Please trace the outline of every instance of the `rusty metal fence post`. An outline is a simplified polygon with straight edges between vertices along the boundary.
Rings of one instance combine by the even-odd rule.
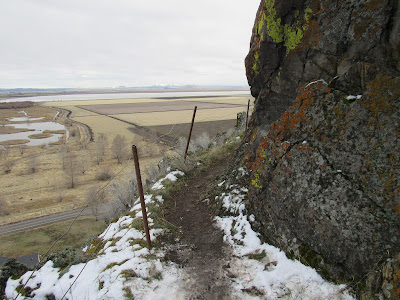
[[[191,137],[193,126],[194,122],[197,109],[197,106],[195,106],[192,119],[191,127],[190,129],[188,138],[186,147],[184,156],[184,160],[186,160],[186,158],[188,150]]]
[[[144,226],[146,237],[148,249],[151,250],[152,248],[150,237],[149,230],[147,215],[144,197],[143,188],[141,177],[140,170],[138,155],[137,149],[135,145],[132,145],[132,150],[135,167],[136,174],[138,187],[140,198]]]
[[[248,126],[248,119],[249,113],[250,99],[248,101],[247,111],[246,120],[246,125],[245,129],[247,130]]]

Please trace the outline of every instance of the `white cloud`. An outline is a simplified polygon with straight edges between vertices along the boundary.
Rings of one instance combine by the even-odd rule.
[[[1,17],[0,22],[0,88],[15,87],[94,87],[120,85],[148,85],[160,83],[179,84],[229,84],[242,85],[246,84],[244,65],[243,61],[248,50],[251,32],[259,0],[221,0],[217,1],[151,0],[144,1],[130,0],[73,0],[65,1],[43,0],[0,0]]]

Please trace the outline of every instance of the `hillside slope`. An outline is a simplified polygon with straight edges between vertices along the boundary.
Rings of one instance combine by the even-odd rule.
[[[16,263],[9,263],[8,267],[0,269],[0,295],[8,278],[5,294],[8,299],[153,299],[266,299],[346,299],[353,300],[351,288],[342,284],[336,285],[326,281],[313,269],[295,260],[288,259],[285,254],[277,248],[262,242],[250,225],[256,220],[247,210],[247,172],[241,167],[237,168],[230,163],[240,140],[235,138],[224,145],[224,150],[212,148],[195,160],[196,169],[188,176],[179,171],[170,172],[155,183],[145,196],[150,225],[150,234],[154,248],[150,251],[146,247],[140,204],[138,199],[129,212],[112,222],[105,231],[81,250],[68,248],[61,252],[50,256],[38,270],[28,272],[24,269],[18,270]]]

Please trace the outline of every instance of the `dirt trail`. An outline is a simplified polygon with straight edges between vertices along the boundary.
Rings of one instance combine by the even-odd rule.
[[[179,227],[179,241],[172,241],[172,245],[167,256],[169,259],[179,264],[186,272],[186,278],[184,278],[184,284],[186,288],[189,299],[231,299],[229,280],[225,274],[224,270],[228,267],[229,249],[223,242],[223,235],[221,231],[213,226],[212,220],[214,216],[206,203],[202,202],[200,197],[208,185],[217,178],[229,164],[229,158],[215,165],[205,173],[201,173],[194,177],[186,181],[182,189],[178,192],[169,201],[169,208],[166,217],[169,222]]]

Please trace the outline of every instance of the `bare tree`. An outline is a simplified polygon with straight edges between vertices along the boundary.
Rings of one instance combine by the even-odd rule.
[[[70,135],[71,137],[75,137],[78,136],[79,131],[75,128],[71,128],[73,129],[70,129]]]
[[[33,153],[29,155],[28,161],[29,171],[32,173],[34,173],[38,171],[39,162],[38,159],[38,155],[35,153]]]
[[[83,176],[89,168],[90,164],[90,156],[88,152],[89,151],[81,150],[78,155],[78,162],[77,166],[80,172],[81,172]]]
[[[105,135],[103,134],[99,134],[98,138],[95,144],[95,153],[96,163],[99,165],[101,161],[103,161],[104,156],[105,154],[107,143],[107,139]]]
[[[137,181],[135,179],[131,179],[127,185],[125,186],[120,187],[116,186],[114,196],[118,201],[124,205],[127,210],[131,208],[139,196]]]
[[[104,166],[102,170],[96,174],[96,178],[97,180],[106,181],[111,179],[114,175],[112,171],[111,171],[109,166]]]
[[[138,189],[136,180],[131,180],[127,185],[123,185],[115,184],[112,185],[112,200],[107,203],[107,207],[106,209],[108,218],[111,219],[122,214],[124,212],[129,210],[134,204],[138,197]]]
[[[88,190],[86,198],[89,206],[90,206],[91,210],[97,221],[100,214],[102,205],[105,203],[106,197],[106,193],[105,189],[100,187],[101,186],[94,186]]]
[[[202,134],[198,136],[195,140],[195,145],[196,149],[200,150],[209,148],[212,144],[212,141],[208,133],[204,132]]]
[[[5,159],[8,157],[9,153],[9,148],[11,148],[7,145],[0,145],[0,158]]]
[[[62,167],[65,171],[65,166],[66,158],[68,154],[70,151],[69,145],[65,143],[62,143],[60,146],[59,150],[60,158],[62,163]]]
[[[10,214],[10,206],[8,202],[8,201],[1,196],[0,197],[0,216],[5,216]]]
[[[113,158],[116,158],[119,165],[120,163],[121,165],[121,161],[126,157],[127,153],[127,145],[126,138],[120,135],[118,135],[113,139],[112,150]]]
[[[77,166],[77,160],[76,156],[72,154],[69,154],[65,156],[64,163],[64,171],[67,176],[67,179],[68,187],[73,188],[75,187],[76,183],[76,179],[79,173],[79,170]]]
[[[79,145],[80,149],[87,149],[87,147],[89,143],[89,141],[85,138],[84,138],[79,141]]]
[[[4,171],[6,174],[10,173],[12,169],[15,164],[15,161],[13,160],[8,160],[3,164],[4,170]]]
[[[20,145],[19,147],[18,145],[18,150],[19,150],[21,157],[25,152],[25,151],[27,148],[28,147],[24,145]]]

